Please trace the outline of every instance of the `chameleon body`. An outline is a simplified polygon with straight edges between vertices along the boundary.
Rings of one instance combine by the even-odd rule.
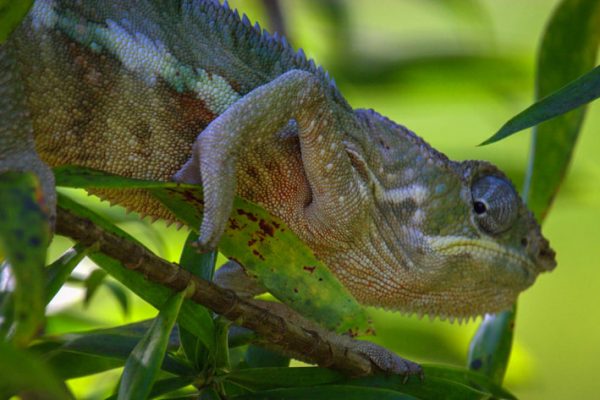
[[[282,219],[323,260],[361,303],[404,311],[461,318],[506,309],[539,273],[555,268],[554,255],[534,219],[505,175],[492,165],[479,161],[452,162],[406,128],[370,110],[352,110],[328,75],[277,35],[272,36],[216,1],[83,1],[37,0],[29,16],[0,51],[0,59],[6,67],[0,74],[0,97],[9,94],[20,102],[0,103],[7,118],[0,122],[0,170],[29,169],[48,175],[45,168],[33,155],[33,136],[37,153],[48,166],[75,164],[135,178],[203,183],[205,211],[198,245],[208,249],[217,246],[236,194],[259,204]],[[171,220],[175,217],[142,190],[96,191],[99,196],[144,214]],[[29,160],[27,167],[14,159]]]

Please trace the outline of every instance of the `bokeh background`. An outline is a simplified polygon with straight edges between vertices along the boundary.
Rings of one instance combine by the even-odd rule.
[[[546,22],[558,0],[454,0],[304,1],[284,0],[280,2],[285,31],[294,47],[300,47],[333,75],[342,92],[354,107],[372,108],[413,130],[438,149],[455,159],[484,159],[496,163],[521,187],[529,146],[529,132],[523,132],[491,146],[476,147],[507,120],[530,104],[533,98],[535,60],[538,44]],[[543,228],[557,253],[558,269],[543,276],[520,297],[514,348],[505,385],[522,399],[600,398],[600,234],[600,106],[591,104],[570,170]],[[417,360],[464,365],[469,341],[479,322],[458,325],[440,321],[421,320],[396,313],[372,310],[377,334],[376,341],[407,357]],[[109,326],[155,316],[156,311],[130,295],[119,299],[109,285],[103,285],[84,308],[79,300],[84,293],[75,283],[53,302],[48,328],[50,333]],[[126,215],[119,207],[109,208],[89,197],[87,202],[109,214],[161,256],[176,261],[187,232]],[[69,382],[79,398],[103,398],[110,394],[119,375],[117,370]],[[273,21],[263,3],[238,0],[229,3],[267,27],[272,26]],[[65,238],[57,238],[51,250],[50,258],[56,257],[70,245]],[[83,278],[94,266],[86,265],[76,271]],[[122,311],[122,302],[128,302],[127,312]]]

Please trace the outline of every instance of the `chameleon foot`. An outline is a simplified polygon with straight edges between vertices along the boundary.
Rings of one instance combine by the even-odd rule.
[[[215,273],[213,282],[222,287],[233,291],[242,298],[249,299],[257,295],[268,292],[266,288],[260,284],[256,278],[249,275],[246,272],[237,262],[230,260],[218,269]]]
[[[418,364],[400,357],[387,349],[371,342],[366,341],[354,340],[353,345],[354,349],[363,355],[384,372],[404,376],[404,384],[408,380],[410,376],[417,376],[421,379],[423,379],[423,372],[422,367]]]

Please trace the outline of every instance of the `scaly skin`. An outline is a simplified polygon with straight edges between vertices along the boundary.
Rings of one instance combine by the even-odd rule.
[[[538,226],[506,177],[491,164],[476,161],[452,162],[407,129],[369,110],[352,110],[324,72],[280,39],[269,37],[227,9],[208,1],[186,2],[181,7],[161,1],[113,2],[94,1],[79,5],[58,1],[37,1],[29,17],[5,48],[21,77],[38,153],[48,165],[75,164],[136,178],[163,180],[177,179],[204,184],[206,208],[199,244],[208,248],[218,245],[235,193],[261,205],[284,220],[334,272],[361,303],[423,314],[464,317],[507,309],[540,272],[554,269],[554,255]],[[96,194],[142,213],[173,220],[173,216],[142,190],[113,192],[97,190]],[[14,167],[5,155],[0,160],[0,170]],[[0,137],[0,146],[10,141]]]

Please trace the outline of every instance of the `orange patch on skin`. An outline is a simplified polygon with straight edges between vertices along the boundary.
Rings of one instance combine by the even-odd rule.
[[[180,116],[179,124],[187,129],[190,127],[196,127],[198,130],[198,134],[217,116],[209,110],[203,100],[197,97],[194,93],[188,92],[179,93],[174,90],[171,90],[170,96],[173,100],[173,104],[175,108],[174,113]]]

